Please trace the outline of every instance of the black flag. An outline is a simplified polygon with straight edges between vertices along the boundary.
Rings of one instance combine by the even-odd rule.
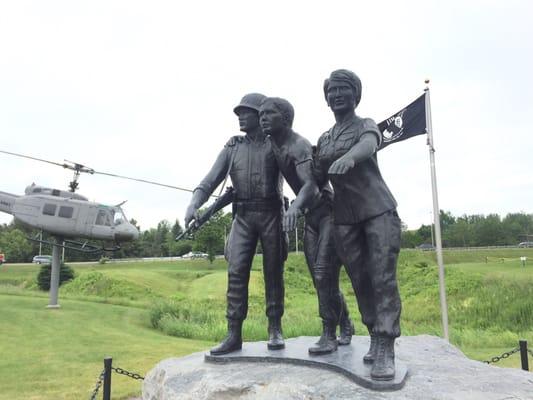
[[[417,135],[426,134],[426,128],[425,93],[406,107],[392,116],[383,121],[377,125],[382,133],[383,139],[378,151],[390,144],[404,140]]]

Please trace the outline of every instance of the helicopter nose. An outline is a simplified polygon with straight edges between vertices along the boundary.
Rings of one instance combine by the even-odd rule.
[[[118,242],[125,242],[135,240],[139,237],[139,232],[136,227],[130,224],[124,224],[117,226],[115,229],[115,240]]]

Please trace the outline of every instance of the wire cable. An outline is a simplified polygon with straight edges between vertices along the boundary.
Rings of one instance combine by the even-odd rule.
[[[33,160],[51,164],[59,166],[81,172],[84,172],[92,174],[98,174],[118,178],[130,180],[154,185],[165,187],[187,192],[193,193],[194,190],[189,189],[167,184],[162,183],[139,178],[128,177],[121,175],[98,171],[96,171],[93,169],[74,162],[65,160],[74,165],[70,165],[65,163],[59,163],[39,158],[16,153],[3,150],[0,150],[0,154],[1,153]],[[210,197],[217,197],[219,196],[213,195]]]
[[[106,175],[107,176],[125,179],[135,181],[151,184],[175,189],[192,193],[195,191],[190,189],[175,186],[147,180],[138,178],[128,177],[120,175],[109,173],[97,171],[94,171],[94,174]]]

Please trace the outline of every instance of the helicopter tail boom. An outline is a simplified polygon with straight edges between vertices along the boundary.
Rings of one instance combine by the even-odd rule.
[[[7,213],[12,215],[13,213],[12,209],[16,200],[20,196],[0,191],[0,211],[3,212]]]

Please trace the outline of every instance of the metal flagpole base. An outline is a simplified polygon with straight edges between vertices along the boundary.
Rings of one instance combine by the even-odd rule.
[[[47,305],[46,308],[49,309],[58,309],[62,307],[58,304],[54,304],[56,305]]]

